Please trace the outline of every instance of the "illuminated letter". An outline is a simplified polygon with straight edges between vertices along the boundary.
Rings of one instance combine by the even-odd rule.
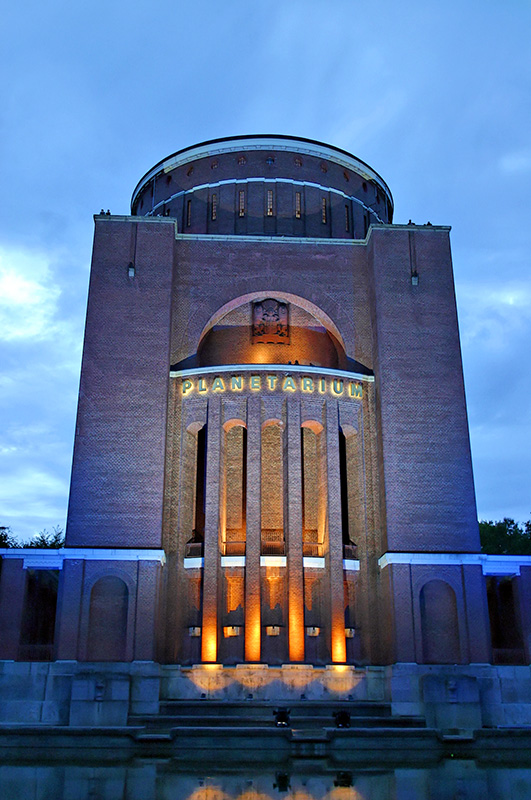
[[[200,378],[198,384],[198,391],[202,393],[206,392],[207,391],[207,387],[204,378]]]
[[[305,392],[313,392],[314,390],[314,386],[313,379],[307,377],[303,377],[305,378],[302,378],[302,391]]]
[[[242,376],[232,376],[231,379],[231,390],[241,390],[242,388]]]
[[[349,393],[351,397],[360,398],[362,398],[362,385],[359,383],[350,383],[349,388]]]
[[[325,393],[326,389],[326,384],[325,379],[320,379],[319,384],[319,392],[321,393]]]
[[[261,381],[260,376],[256,375],[250,377],[250,389],[253,390],[259,390],[261,387]]]
[[[278,379],[277,376],[273,375],[268,375],[267,378],[270,390],[274,390],[275,387]]]
[[[282,387],[283,391],[296,391],[296,387],[294,381],[292,377],[289,376],[285,378],[285,379]]]
[[[343,391],[343,381],[338,379],[334,379],[332,385],[332,389],[333,393],[337,395],[341,395]]]
[[[225,387],[223,382],[221,378],[220,377],[216,377],[213,382],[212,389],[213,392],[218,391],[225,391]]]
[[[185,397],[193,388],[193,384],[191,380],[187,379],[183,381],[182,388],[182,392]]]

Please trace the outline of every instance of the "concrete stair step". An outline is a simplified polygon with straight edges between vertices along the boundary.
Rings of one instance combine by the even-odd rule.
[[[129,725],[154,730],[158,729],[165,730],[181,728],[185,729],[196,728],[236,727],[241,728],[276,728],[275,721],[272,717],[261,720],[244,717],[229,717],[198,715],[188,716],[164,715],[130,715],[129,720]],[[397,717],[381,717],[369,716],[351,718],[350,729],[383,728],[401,729],[406,728],[425,728],[425,718],[417,716]],[[296,729],[319,730],[336,728],[334,719],[329,714],[326,718],[322,716],[310,717],[291,715],[287,728]]]
[[[159,708],[159,713],[166,716],[185,717],[189,716],[230,717],[253,719],[270,719],[277,708],[283,708],[290,709],[290,717],[320,717],[327,719],[333,717],[334,712],[344,710],[349,712],[352,717],[391,717],[391,708],[389,703],[355,702],[350,701],[321,703],[313,701],[296,702],[262,703],[251,701],[234,703],[205,700],[199,700],[194,702],[180,701],[161,701]]]

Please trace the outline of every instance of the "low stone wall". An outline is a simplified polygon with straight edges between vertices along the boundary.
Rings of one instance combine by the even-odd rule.
[[[455,665],[433,665],[397,664],[386,668],[386,697],[392,702],[392,715],[425,715],[427,726],[443,730],[531,726],[531,666]]]
[[[486,728],[531,726],[531,667],[479,665],[461,666],[398,664],[392,666],[359,668],[336,666],[320,668],[303,665],[286,665],[282,667],[199,665],[187,668],[150,662],[112,663],[87,663],[68,661],[37,663],[2,661],[0,665],[0,724],[12,724],[104,727],[126,725],[130,714],[158,714],[159,700],[201,700],[293,702],[303,700],[323,702],[343,700],[361,702],[390,703],[393,716],[414,715],[425,717],[427,726],[441,731],[470,730]]]

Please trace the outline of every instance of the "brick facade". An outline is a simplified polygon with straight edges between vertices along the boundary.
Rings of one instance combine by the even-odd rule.
[[[155,166],[134,191],[131,217],[97,216],[89,296],[65,552],[60,577],[55,649],[58,658],[91,660],[91,648],[105,659],[94,632],[123,619],[122,660],[156,659],[169,663],[223,662],[310,663],[474,662],[490,659],[485,583],[478,557],[479,544],[448,227],[392,225],[392,198],[384,181],[368,166],[336,148],[287,137],[245,137],[190,147]],[[5,562],[0,594],[19,588],[21,568]],[[524,608],[528,581],[524,572],[517,600]],[[3,649],[17,651],[10,632]],[[530,620],[519,611],[527,640]]]

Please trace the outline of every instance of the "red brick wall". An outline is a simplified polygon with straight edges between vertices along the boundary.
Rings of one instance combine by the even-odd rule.
[[[140,224],[110,218],[97,220],[89,295],[67,530],[67,546],[160,547],[161,541],[162,505],[168,381],[170,314],[174,236],[174,224],[153,222]],[[129,262],[135,262],[135,277],[128,277]]]

